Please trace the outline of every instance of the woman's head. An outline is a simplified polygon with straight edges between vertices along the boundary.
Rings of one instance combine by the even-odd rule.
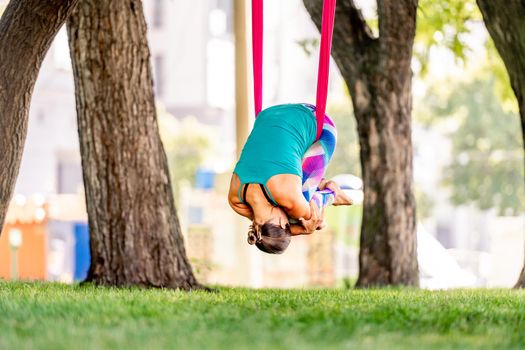
[[[248,234],[248,244],[255,245],[262,251],[271,254],[282,254],[287,248],[290,243],[291,237],[291,232],[288,217],[282,208],[270,206],[270,211],[265,210],[261,213],[265,215],[257,215],[257,213],[254,209],[254,212],[256,219],[250,227]]]
[[[248,234],[248,243],[252,245],[256,245],[259,250],[271,254],[281,254],[286,250],[290,243],[291,239],[291,233],[289,224],[281,225],[269,221],[261,225],[251,224]]]

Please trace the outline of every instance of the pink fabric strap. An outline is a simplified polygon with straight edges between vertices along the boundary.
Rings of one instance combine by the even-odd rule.
[[[262,93],[263,77],[262,73],[263,69],[263,0],[252,0],[252,39],[253,61],[254,98],[255,116],[256,118],[262,109]]]
[[[336,8],[336,0],[324,0],[323,6],[322,21],[321,36],[318,75],[316,101],[317,139],[319,139],[322,131],[326,107],[328,88],[330,61],[330,56]]]
[[[317,139],[319,139],[323,126],[326,106],[328,87],[331,48],[336,6],[336,0],[324,0],[323,7],[321,37],[319,62],[316,101]],[[262,109],[263,65],[263,0],[252,0],[252,41],[254,93],[255,116],[257,116]]]

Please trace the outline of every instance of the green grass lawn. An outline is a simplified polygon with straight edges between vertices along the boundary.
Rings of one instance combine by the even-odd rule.
[[[0,282],[0,349],[209,349],[472,349],[476,348],[511,349],[525,349],[525,293],[513,290],[470,290],[447,292],[435,292],[399,289],[389,290],[256,290],[220,288],[217,293],[197,292],[188,293],[164,290],[114,289],[72,286],[47,283],[16,283]]]

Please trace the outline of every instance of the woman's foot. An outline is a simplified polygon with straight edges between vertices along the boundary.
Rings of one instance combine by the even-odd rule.
[[[342,190],[339,190],[339,192],[336,192],[336,198],[333,204],[335,206],[341,206],[348,205],[352,205],[353,203],[352,199],[345,194]]]
[[[322,179],[318,187],[320,190],[329,189],[333,191],[335,195],[335,201],[331,204],[335,206],[352,205],[353,203],[352,199],[345,194],[340,188],[338,184],[333,181],[324,179]]]

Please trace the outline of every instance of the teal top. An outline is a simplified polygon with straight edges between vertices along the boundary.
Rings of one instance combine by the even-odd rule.
[[[276,203],[266,185],[267,181],[274,175],[283,174],[290,174],[297,175],[302,178],[302,159],[308,148],[314,143],[316,136],[316,122],[315,115],[312,110],[302,104],[285,104],[270,107],[264,110],[258,115],[253,128],[244,146],[234,172],[240,178],[239,194],[244,184],[254,183],[263,185],[274,204]],[[244,199],[239,195],[240,201]]]

